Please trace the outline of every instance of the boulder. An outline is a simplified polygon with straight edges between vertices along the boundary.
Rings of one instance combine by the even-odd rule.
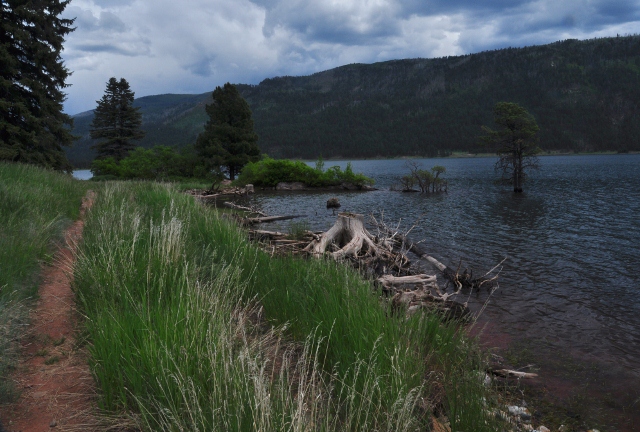
[[[304,183],[300,182],[281,182],[276,185],[276,190],[303,190],[307,188],[307,187]]]

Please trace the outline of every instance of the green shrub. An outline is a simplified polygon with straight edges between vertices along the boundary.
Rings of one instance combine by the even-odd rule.
[[[344,183],[350,183],[357,186],[372,185],[374,181],[360,173],[354,173],[350,161],[343,172],[339,166],[333,166],[322,172],[325,163],[319,160],[315,169],[300,161],[295,161],[284,159],[277,159],[265,158],[260,161],[246,164],[237,181],[242,184],[253,184],[257,186],[263,186],[272,187],[281,182],[301,182],[312,187],[334,186]]]
[[[150,149],[138,147],[131,151],[127,157],[118,162],[112,157],[93,160],[91,168],[94,176],[100,179],[111,178],[127,179],[168,180],[179,178],[205,178],[210,175],[197,157],[191,146],[178,150],[174,148],[165,146],[157,146]]]

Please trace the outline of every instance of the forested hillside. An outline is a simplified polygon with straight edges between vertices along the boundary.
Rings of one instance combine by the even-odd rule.
[[[510,48],[469,55],[434,59],[409,59],[370,64],[353,64],[303,77],[279,77],[265,80],[256,86],[237,85],[252,108],[261,150],[274,157],[343,157],[347,158],[408,155],[431,156],[457,150],[476,152],[481,150],[477,138],[481,133],[480,125],[491,125],[493,105],[499,101],[517,102],[533,114],[541,128],[541,147],[545,150],[596,151],[601,150],[625,151],[640,150],[640,35],[582,41],[567,40],[547,45],[522,48]],[[211,96],[207,95],[162,95],[138,99],[135,105],[140,106],[147,135],[142,146],[192,144],[205,123],[204,106]],[[88,131],[91,116],[86,114],[76,118],[76,133],[85,137],[68,153],[74,164],[87,159]]]

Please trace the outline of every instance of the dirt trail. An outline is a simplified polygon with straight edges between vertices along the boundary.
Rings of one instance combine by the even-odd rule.
[[[76,245],[81,238],[84,225],[84,214],[93,204],[95,193],[90,190],[83,200],[80,217],[65,233],[65,244],[60,246],[54,258],[54,265],[43,269],[43,281],[39,289],[39,299],[35,308],[30,313],[30,327],[28,333],[21,341],[22,357],[16,372],[12,378],[21,394],[17,402],[0,408],[0,419],[7,432],[31,432],[84,430],[95,408],[95,391],[93,381],[88,367],[86,350],[78,349],[76,335],[78,315],[75,309],[74,296],[71,290],[72,270]]]

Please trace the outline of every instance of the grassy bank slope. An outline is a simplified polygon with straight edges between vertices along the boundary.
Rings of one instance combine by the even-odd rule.
[[[102,406],[108,410],[134,412],[145,430],[276,430],[423,430],[437,404],[449,415],[454,430],[497,430],[482,406],[483,387],[470,346],[451,326],[442,325],[436,317],[416,317],[408,320],[391,314],[371,292],[371,286],[355,272],[334,262],[271,257],[246,241],[244,234],[209,209],[196,204],[192,198],[178,193],[171,186],[148,183],[108,183],[89,214],[75,272],[75,289],[82,309],[86,315],[95,375],[102,390]]]
[[[86,184],[76,180],[69,176],[26,165],[0,163],[0,403],[8,401],[15,391],[6,376],[14,366],[17,345],[13,342],[28,317],[26,303],[36,295],[39,281],[38,277],[42,263],[50,263],[54,240],[61,240],[61,235],[66,225],[78,217],[81,199],[86,190]]]

